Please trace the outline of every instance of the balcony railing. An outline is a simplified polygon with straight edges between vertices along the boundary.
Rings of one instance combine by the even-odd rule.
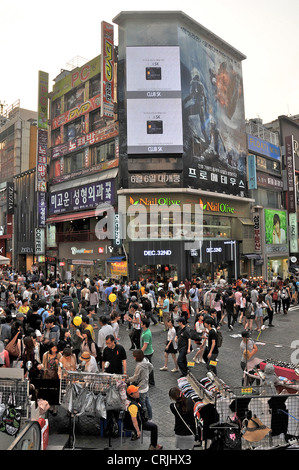
[[[56,242],[58,243],[67,242],[88,241],[97,241],[98,239],[94,231],[82,230],[80,231],[73,231],[57,232],[56,235]]]

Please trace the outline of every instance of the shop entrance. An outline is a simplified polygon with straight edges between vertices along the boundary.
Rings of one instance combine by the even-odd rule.
[[[138,281],[145,279],[151,279],[160,282],[166,282],[169,278],[173,278],[176,282],[178,279],[178,264],[159,264],[157,265],[150,265],[138,266]]]

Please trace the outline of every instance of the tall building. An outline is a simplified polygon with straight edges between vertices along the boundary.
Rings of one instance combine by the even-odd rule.
[[[280,275],[284,280],[288,275],[289,262],[288,221],[284,193],[285,188],[283,176],[283,162],[279,134],[268,129],[260,120],[248,120],[246,125],[248,148],[248,186],[251,196],[254,200],[252,216],[254,224],[254,234],[255,252],[249,256],[251,260],[251,268],[249,272],[251,277],[262,277],[269,280],[276,275]]]
[[[248,255],[254,254],[254,224],[251,218],[251,206],[254,202],[247,190],[247,147],[244,108],[242,69],[243,54],[194,20],[181,12],[129,12],[123,11],[112,20],[118,25],[118,93],[120,164],[120,180],[118,192],[118,210],[122,215],[125,252],[128,254],[130,279],[151,278],[165,280],[171,277],[179,281],[190,275],[235,278],[251,267]],[[198,207],[202,208],[202,219],[197,218]]]
[[[9,258],[13,266],[22,271],[29,270],[34,262],[34,255],[32,242],[33,218],[30,214],[33,209],[34,194],[29,198],[29,185],[27,178],[34,170],[36,163],[37,121],[37,112],[21,108],[19,100],[6,109],[1,117],[0,138],[0,253]],[[25,194],[20,192],[20,175],[25,176],[26,184]],[[22,213],[23,223],[21,229],[19,223]]]
[[[99,239],[97,235],[97,224],[107,216],[105,210],[99,211],[99,206],[104,204],[110,207],[115,207],[118,176],[118,138],[119,132],[117,118],[114,89],[116,85],[114,59],[113,26],[102,21],[102,51],[97,57],[71,70],[63,70],[55,79],[53,89],[50,94],[49,181],[46,257],[48,261],[47,274],[52,273],[57,267],[62,278],[83,278],[84,274],[91,276],[96,274],[105,275],[110,274],[110,262],[114,255],[119,255],[118,247],[115,247],[111,238]]]

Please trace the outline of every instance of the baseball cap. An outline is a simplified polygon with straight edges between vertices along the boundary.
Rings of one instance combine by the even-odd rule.
[[[127,389],[127,394],[130,395],[133,393],[137,392],[139,389],[139,387],[137,387],[134,385],[130,385]]]

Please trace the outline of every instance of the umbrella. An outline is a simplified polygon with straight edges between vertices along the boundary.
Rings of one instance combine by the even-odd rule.
[[[0,265],[6,264],[10,264],[10,262],[11,262],[9,258],[5,257],[0,255]]]

